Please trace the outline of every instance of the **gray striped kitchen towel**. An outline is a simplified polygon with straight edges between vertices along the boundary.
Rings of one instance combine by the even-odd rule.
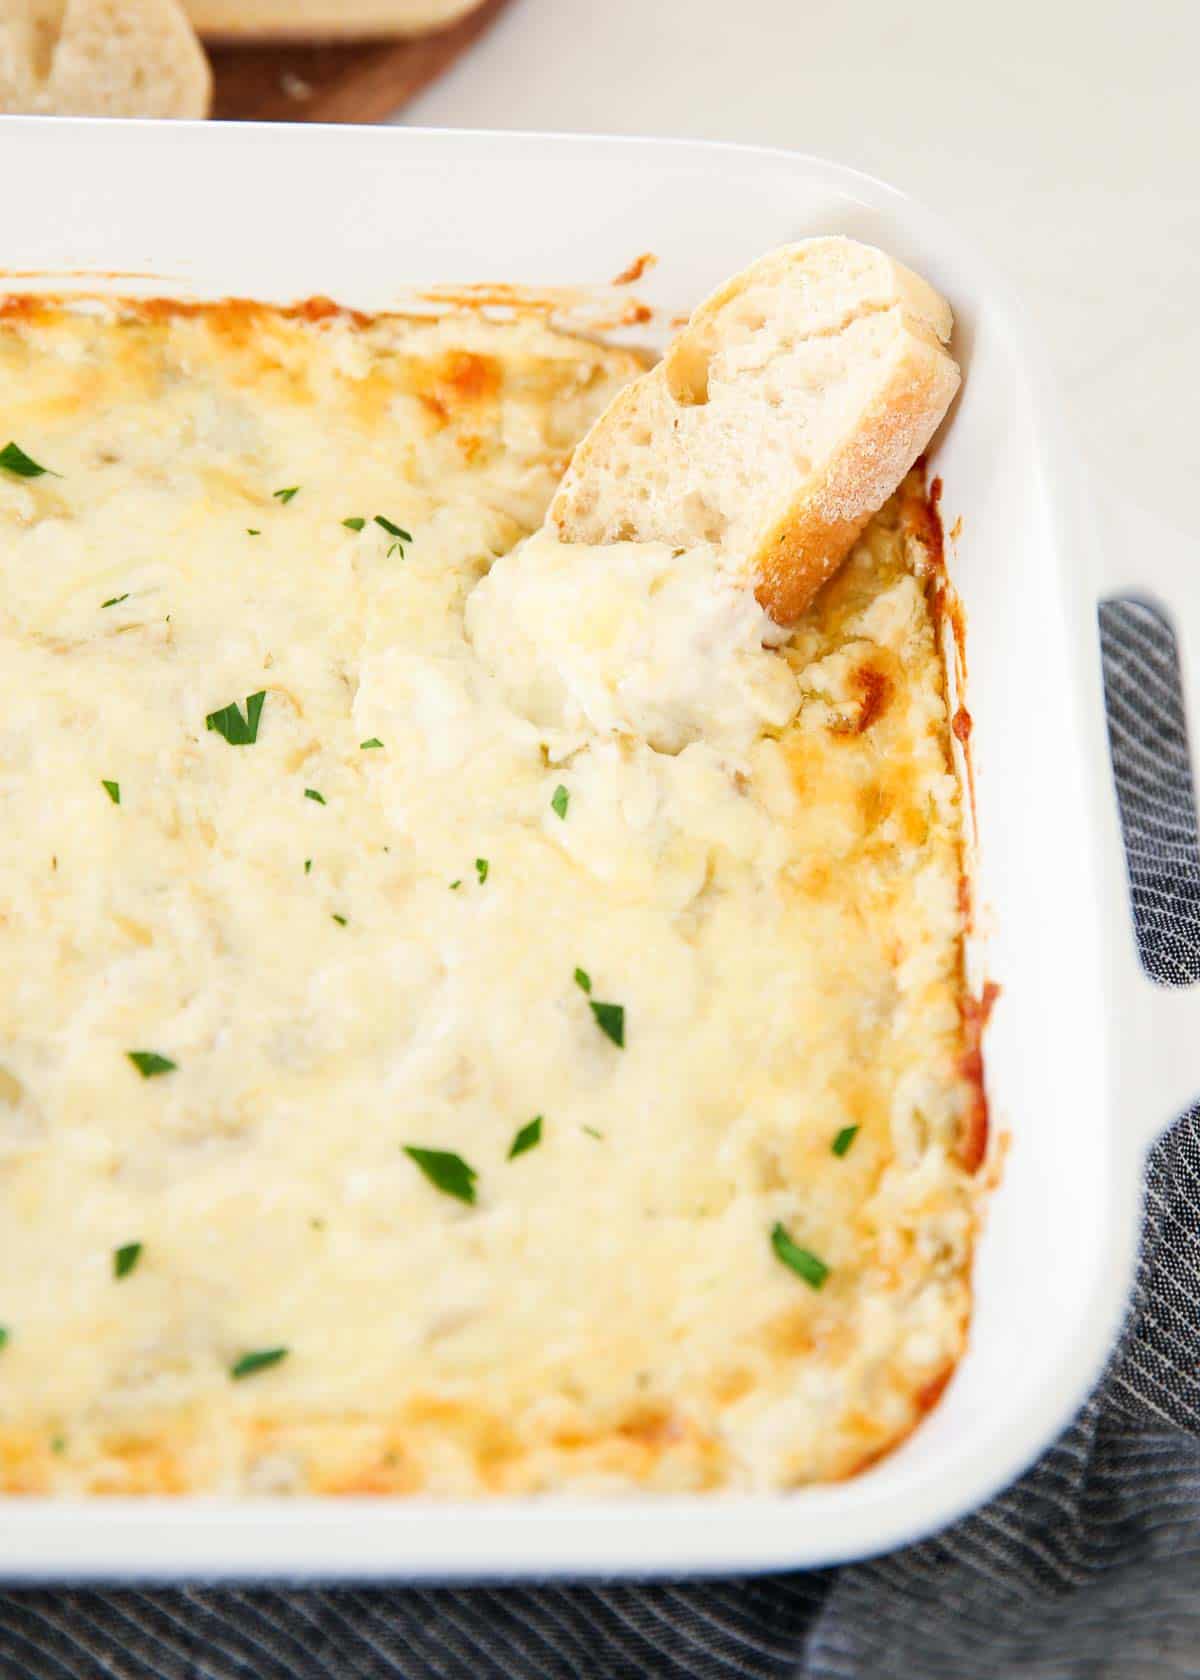
[[[771,1578],[664,1584],[441,1589],[27,1590],[0,1595],[0,1677],[4,1680],[528,1680],[883,1680],[1128,1680],[1200,1675],[1200,1120],[1193,1112],[1156,1146],[1148,1163],[1146,1214],[1140,1270],[1128,1321],[1101,1387],[1071,1428],[1021,1481],[982,1511],[925,1543],[856,1567]],[[1170,637],[1148,609],[1125,604],[1104,609],[1101,625],[1111,729],[1143,954],[1155,977],[1176,982],[1200,976],[1200,871],[1195,848],[1192,789]]]

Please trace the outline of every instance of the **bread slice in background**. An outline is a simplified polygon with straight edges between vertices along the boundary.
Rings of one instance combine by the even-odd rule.
[[[757,599],[780,625],[794,622],[928,444],[959,388],[959,370],[947,348],[953,326],[950,307],[926,282],[872,246],[825,236],[774,250],[721,287],[697,308],[661,363],[621,392],[578,447],[547,517],[562,541],[570,543],[660,542],[683,547],[712,543],[723,562],[754,576]]]
[[[211,73],[205,56],[179,0],[0,0],[0,111],[80,115],[199,118],[208,114],[211,95]]]
[[[184,0],[194,27],[205,37],[222,40],[267,40],[346,39],[411,35],[447,26],[476,7],[480,0]]]

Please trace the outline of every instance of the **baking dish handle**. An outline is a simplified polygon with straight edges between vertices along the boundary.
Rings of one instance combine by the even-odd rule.
[[[1193,541],[1106,487],[1094,499],[1103,521],[1100,555],[1102,568],[1101,600],[1136,599],[1158,608],[1170,622],[1177,644],[1188,745],[1193,755],[1200,736],[1200,566]],[[1156,983],[1144,972],[1138,955],[1131,912],[1124,917],[1131,933],[1121,950],[1121,967],[1118,973],[1124,1108],[1144,1117],[1148,1143],[1200,1097],[1200,985],[1180,986]],[[1122,874],[1128,879],[1122,845]]]

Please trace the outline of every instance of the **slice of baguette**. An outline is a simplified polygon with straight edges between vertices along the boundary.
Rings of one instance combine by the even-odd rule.
[[[681,547],[714,542],[725,562],[754,576],[757,599],[780,625],[794,622],[928,444],[959,387],[959,369],[947,349],[953,324],[949,306],[928,284],[878,250],[843,238],[814,238],[773,251],[721,287],[699,307],[656,367],[620,392],[579,445],[547,516],[564,542],[660,541]]]
[[[446,26],[477,6],[480,0],[184,0],[194,27],[205,37],[221,40],[261,40],[346,39],[411,35]]]
[[[0,0],[0,111],[46,114],[199,118],[207,114],[212,93],[209,64],[178,0]]]

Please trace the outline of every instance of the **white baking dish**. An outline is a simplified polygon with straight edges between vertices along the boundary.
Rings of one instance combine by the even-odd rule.
[[[902,1449],[850,1483],[774,1497],[443,1505],[388,1500],[7,1502],[0,1525],[0,1573],[11,1579],[221,1576],[452,1578],[781,1569],[858,1557],[929,1533],[1008,1483],[1066,1422],[1100,1372],[1126,1301],[1138,1227],[1141,1157],[1150,1138],[1200,1090],[1200,1012],[1194,994],[1160,992],[1141,977],[1134,952],[1104,733],[1096,623],[1097,597],[1123,591],[1182,601],[1186,575],[1182,548],[1130,521],[1090,497],[1062,443],[1038,353],[995,280],[942,223],[889,188],[837,166],[785,153],[690,143],[375,129],[265,128],[4,119],[0,124],[10,286],[293,299],[318,292],[366,309],[394,305],[402,289],[439,282],[507,281],[537,286],[604,282],[645,249],[662,259],[638,289],[667,310],[685,309],[767,246],[828,230],[879,243],[929,277],[954,303],[966,386],[936,451],[947,526],[963,521],[949,564],[966,609],[979,835],[977,890],[987,944],[972,957],[1003,988],[985,1047],[993,1124],[1012,1138],[976,1265],[977,1301],[970,1350],[940,1406]]]

